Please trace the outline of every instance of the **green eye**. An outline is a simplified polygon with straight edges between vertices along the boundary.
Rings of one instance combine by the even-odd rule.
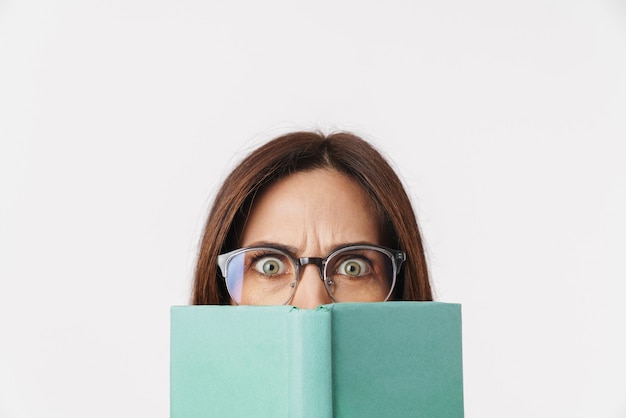
[[[285,269],[285,266],[283,262],[277,258],[273,257],[266,257],[257,261],[255,265],[255,270],[260,273],[269,276],[271,276],[283,273]]]
[[[354,259],[350,259],[343,262],[338,266],[337,270],[337,274],[354,277],[362,276],[368,273],[368,268],[367,264],[360,260]]]

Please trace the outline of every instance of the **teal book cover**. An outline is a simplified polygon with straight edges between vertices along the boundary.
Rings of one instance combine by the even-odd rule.
[[[191,306],[171,307],[170,383],[170,418],[223,417],[298,417],[304,418],[359,417],[398,417],[463,418],[463,391],[461,313],[461,305],[433,302],[384,302],[380,303],[343,303],[321,306],[313,310],[301,309],[290,306]]]

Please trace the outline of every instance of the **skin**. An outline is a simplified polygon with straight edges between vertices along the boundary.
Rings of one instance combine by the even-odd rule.
[[[295,257],[325,257],[338,247],[354,243],[362,243],[383,245],[383,234],[369,198],[360,185],[345,175],[330,169],[316,169],[311,171],[295,173],[270,186],[256,199],[242,235],[241,247],[268,245],[278,245],[288,247]],[[327,292],[317,267],[313,265],[306,265],[301,271],[301,277],[294,296],[290,304],[302,308],[312,309],[319,305],[333,302]]]

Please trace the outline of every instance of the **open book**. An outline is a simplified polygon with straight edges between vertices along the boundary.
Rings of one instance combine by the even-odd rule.
[[[461,305],[432,302],[384,302],[380,303],[341,303],[321,306],[314,310],[299,309],[291,306],[193,306],[171,307],[170,409],[172,418],[219,417],[405,417],[452,418],[463,417],[463,402],[461,320]]]

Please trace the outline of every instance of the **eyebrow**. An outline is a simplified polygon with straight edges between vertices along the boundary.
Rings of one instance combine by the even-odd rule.
[[[266,247],[278,249],[286,252],[290,254],[295,256],[298,252],[298,248],[292,246],[266,241],[258,241],[246,246],[246,248],[261,247]]]
[[[288,253],[295,257],[297,257],[299,250],[297,247],[295,247],[283,244],[267,241],[258,241],[246,246],[246,248],[259,247],[266,247],[278,249]],[[379,244],[366,241],[358,241],[356,242],[352,242],[342,243],[335,246],[327,253],[330,254],[335,251],[342,248],[350,246],[366,245],[371,246],[382,246]]]

